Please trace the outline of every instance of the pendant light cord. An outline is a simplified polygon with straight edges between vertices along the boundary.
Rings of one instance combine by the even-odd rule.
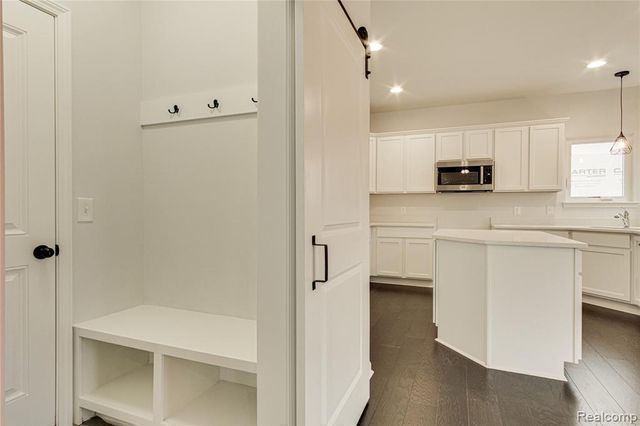
[[[623,80],[623,76],[620,76],[620,131],[622,134],[623,126]]]

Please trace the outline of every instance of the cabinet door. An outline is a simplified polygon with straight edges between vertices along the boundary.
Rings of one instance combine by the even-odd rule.
[[[404,268],[404,275],[406,278],[423,279],[432,279],[433,263],[432,265],[433,239],[405,239]]]
[[[583,250],[583,292],[591,295],[600,296],[627,302],[630,302],[631,274],[631,250],[627,249],[607,248],[590,246]]]
[[[494,145],[494,153],[495,161],[494,172],[495,192],[515,192],[526,191],[528,188],[528,159],[529,127],[515,127],[513,128],[503,128],[495,130]]]
[[[376,240],[376,271],[377,275],[381,276],[402,277],[403,273],[403,239],[397,238],[382,238],[378,237]]]
[[[435,192],[435,137],[432,133],[425,135],[414,135],[406,136],[404,140],[404,154],[405,192]]]
[[[560,191],[562,186],[562,175],[561,171],[562,163],[562,154],[564,147],[564,124],[531,126],[530,131],[529,156],[529,190],[534,191]]]
[[[376,138],[370,136],[369,149],[369,193],[376,193]]]
[[[487,129],[483,130],[465,131],[464,138],[464,157],[466,160],[477,159],[493,159],[493,129]]]
[[[376,161],[377,168],[376,173],[376,192],[403,192],[403,137],[398,136],[396,137],[385,137],[377,138]]]
[[[632,272],[633,279],[635,283],[634,294],[634,303],[640,307],[640,237],[633,239],[633,244],[634,264]]]
[[[436,136],[436,157],[438,161],[459,160],[463,159],[463,132],[452,132],[450,133],[438,133]]]

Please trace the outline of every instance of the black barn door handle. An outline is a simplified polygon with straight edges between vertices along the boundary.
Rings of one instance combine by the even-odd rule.
[[[312,290],[316,290],[317,284],[318,283],[326,283],[328,280],[328,245],[324,244],[317,244],[316,241],[316,237],[314,234],[312,237],[312,244],[313,246],[322,247],[324,248],[324,279],[320,280],[313,280],[312,285]],[[315,259],[315,254],[314,257]]]

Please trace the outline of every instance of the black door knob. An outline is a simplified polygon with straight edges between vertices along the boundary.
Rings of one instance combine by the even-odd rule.
[[[40,259],[40,260],[49,258],[54,256],[55,254],[55,250],[45,245],[39,245],[34,249],[33,254],[36,259]]]

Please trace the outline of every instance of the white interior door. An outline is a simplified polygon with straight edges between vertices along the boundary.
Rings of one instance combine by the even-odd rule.
[[[5,319],[5,382],[6,424],[12,426],[49,426],[55,424],[55,260],[50,257],[39,260],[34,257],[34,248],[44,244],[52,250],[55,246],[55,187],[54,68],[54,22],[51,16],[16,0],[3,2],[5,149],[5,236],[6,240]],[[43,247],[39,252],[41,257],[53,254]]]
[[[298,375],[303,385],[298,387],[299,424],[307,425],[355,425],[369,398],[370,363],[369,358],[369,213],[368,190],[369,92],[368,81],[365,77],[365,54],[362,44],[336,1],[314,1],[303,3],[303,59],[304,103],[303,132],[304,168],[305,279],[299,283],[299,328]],[[312,289],[312,280],[325,279],[325,264],[328,273],[326,282]],[[318,244],[327,244],[327,264],[324,258],[325,248],[312,246],[312,235]]]

